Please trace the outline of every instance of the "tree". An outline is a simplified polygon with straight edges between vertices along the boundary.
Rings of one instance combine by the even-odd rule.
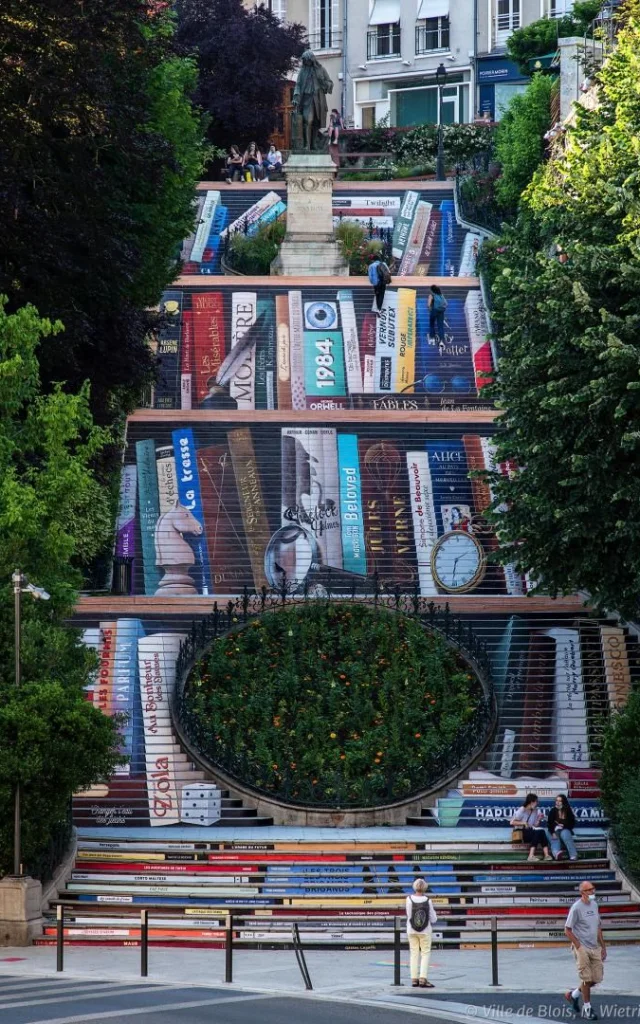
[[[624,865],[636,880],[640,882],[640,826],[638,822],[638,802],[640,798],[640,691],[635,690],[630,693],[627,704],[613,714],[604,731],[601,760],[602,765],[601,788],[603,806],[612,823],[614,836]]]
[[[508,479],[496,476],[493,512],[504,546],[503,555],[531,572],[541,591],[553,594],[587,591],[596,605],[636,616],[640,589],[640,269],[640,179],[637,154],[640,131],[640,1],[631,0],[617,46],[597,77],[598,106],[594,109],[576,108],[575,121],[567,128],[563,149],[537,174],[523,197],[519,219],[487,252],[493,284],[494,320],[501,351],[496,396],[504,411],[497,428],[498,458],[523,468]]]
[[[0,291],[6,294],[12,311],[32,302],[44,316],[65,321],[65,333],[51,338],[40,360],[44,385],[63,379],[76,391],[90,378],[92,409],[101,422],[109,422],[136,403],[142,384],[153,373],[153,358],[145,341],[155,318],[145,309],[158,302],[161,290],[176,276],[178,244],[193,221],[192,194],[204,157],[201,120],[193,114],[188,97],[195,84],[194,64],[174,56],[171,16],[140,0],[85,0],[81,5],[74,0],[6,0],[0,11],[1,62],[0,89],[0,221],[4,227],[0,257]]]
[[[37,348],[62,333],[62,324],[41,320],[32,306],[8,316],[3,299],[0,303],[0,874],[9,867],[13,840],[11,805],[15,780],[22,785],[24,863],[34,863],[54,827],[64,818],[71,792],[108,776],[118,761],[116,724],[87,702],[82,689],[88,682],[96,658],[79,644],[77,631],[68,629],[63,623],[74,607],[80,575],[79,565],[102,548],[112,528],[108,497],[92,475],[90,464],[109,437],[91,422],[88,387],[73,396],[58,386],[48,395],[41,394]],[[18,566],[52,594],[48,603],[23,600],[21,658],[24,683],[18,691],[14,686],[12,571]],[[91,507],[91,518],[81,515]]]
[[[196,53],[199,71],[199,83],[194,95],[195,101],[210,115],[209,138],[214,145],[226,149],[232,143],[243,145],[254,139],[259,145],[265,145],[276,127],[277,109],[281,104],[283,85],[304,49],[304,28],[296,24],[283,25],[265,6],[258,6],[247,11],[240,0],[178,0],[178,40],[187,52]]]
[[[513,97],[497,129],[495,154],[502,172],[496,183],[496,194],[499,202],[509,211],[514,211],[517,207],[520,196],[532,178],[544,156],[545,148],[544,136],[551,126],[551,94],[553,79],[537,73],[524,93]]]
[[[583,36],[597,15],[602,5],[601,0],[578,0],[574,3],[571,13],[559,19],[543,18],[514,31],[507,40],[507,51],[509,58],[517,64],[522,74],[530,76],[532,68],[530,61],[556,51],[558,38],[574,36]]]

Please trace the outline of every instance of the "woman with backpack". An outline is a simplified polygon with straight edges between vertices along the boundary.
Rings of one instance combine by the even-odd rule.
[[[434,988],[434,986],[427,978],[430,957],[432,938],[432,925],[437,922],[437,916],[429,899],[426,894],[427,884],[423,878],[417,878],[413,884],[414,895],[407,896],[406,902],[407,932],[410,949],[410,969],[412,987]]]
[[[444,320],[445,313],[447,306],[447,301],[443,295],[440,288],[436,285],[431,285],[430,289],[431,293],[428,302],[430,318],[429,336],[443,342],[445,337]]]

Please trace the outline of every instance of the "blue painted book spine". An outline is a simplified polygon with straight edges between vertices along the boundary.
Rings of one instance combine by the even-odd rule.
[[[182,506],[190,512],[200,525],[201,529],[199,534],[185,534],[194,552],[196,563],[193,570],[195,583],[200,593],[207,595],[212,593],[212,582],[205,537],[205,524],[197,464],[195,439],[191,428],[172,431],[172,440],[176,465],[179,501]]]
[[[457,276],[457,264],[456,241],[457,227],[455,215],[455,205],[453,200],[443,200],[440,205],[441,222],[440,227],[440,277]]]
[[[144,633],[141,620],[133,618],[119,618],[117,622],[115,652],[113,697],[113,712],[126,715],[126,720],[120,731],[121,740],[120,751],[128,760],[127,765],[116,769],[116,775],[127,775],[145,771],[144,752],[144,739],[137,653],[138,640]]]
[[[339,479],[340,491],[340,508],[342,531],[343,569],[364,576],[367,575],[361,483],[357,435],[341,434],[338,438]]]
[[[453,439],[427,442],[426,447],[428,456],[437,526],[439,536],[453,529],[464,529],[473,514],[473,495],[471,483],[469,479],[466,455],[462,439]]]
[[[161,573],[156,563],[155,531],[159,513],[159,499],[156,466],[155,442],[150,440],[136,442],[136,461],[138,473],[138,505],[143,559],[144,593],[148,596],[153,596],[158,588]]]

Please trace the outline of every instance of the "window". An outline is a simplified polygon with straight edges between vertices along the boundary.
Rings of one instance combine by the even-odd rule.
[[[573,9],[573,0],[550,0],[550,18],[561,18],[571,13]]]
[[[415,51],[416,55],[424,54],[428,52],[442,49],[449,50],[449,17],[436,17],[427,19],[416,24]]]
[[[341,43],[339,4],[339,0],[311,0],[309,44],[312,50],[325,50],[339,47]]]
[[[373,129],[375,125],[375,105],[370,105],[361,107],[361,125],[363,129]]]
[[[497,19],[496,42],[499,44],[504,44],[511,32],[520,27],[520,0],[497,0]]]
[[[287,0],[256,0],[256,7],[263,7],[271,10],[272,12],[280,21],[285,22],[287,15]]]
[[[495,114],[494,120],[499,122],[513,97],[526,91],[529,83],[496,83],[494,91]]]
[[[369,29],[367,36],[367,60],[400,56],[401,52],[400,45],[400,23],[381,24]]]
[[[418,124],[428,123],[437,124],[440,118],[444,124],[468,122],[469,94],[469,85],[465,82],[444,86],[440,96],[437,86],[411,86],[405,89],[394,89],[390,94],[391,99],[390,124],[399,127],[411,127]]]

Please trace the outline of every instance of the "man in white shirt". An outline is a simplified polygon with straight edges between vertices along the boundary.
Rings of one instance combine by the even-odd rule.
[[[433,984],[427,979],[432,940],[432,925],[437,922],[437,916],[430,901],[426,894],[427,884],[423,878],[417,878],[413,884],[414,895],[409,895],[406,900],[407,932],[410,948],[410,970],[413,987],[434,988]]]
[[[579,885],[580,897],[571,907],[565,924],[565,932],[571,943],[577,965],[579,978],[581,983],[580,987],[565,993],[565,997],[572,1006],[576,1014],[580,1014],[579,999],[580,991],[583,997],[582,1017],[591,1020],[599,1020],[591,1005],[591,988],[603,980],[603,963],[606,959],[606,951],[593,882],[585,881]]]

